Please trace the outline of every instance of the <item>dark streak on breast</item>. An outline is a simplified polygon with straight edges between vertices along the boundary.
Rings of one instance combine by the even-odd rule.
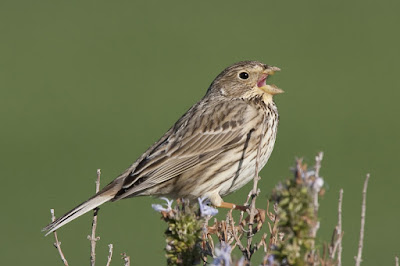
[[[244,143],[241,159],[240,159],[237,171],[236,170],[235,176],[232,181],[232,183],[229,189],[231,189],[234,185],[236,181],[239,176],[240,172],[245,156],[246,151],[251,137],[251,135],[254,131],[254,129],[251,129],[247,135],[246,139]]]

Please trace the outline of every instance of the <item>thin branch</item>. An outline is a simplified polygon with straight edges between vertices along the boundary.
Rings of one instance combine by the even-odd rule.
[[[264,253],[268,252],[267,251],[267,245],[266,243],[267,233],[264,233],[260,241],[257,245],[256,247],[258,251],[258,248],[259,250],[262,245],[264,248]]]
[[[329,248],[329,257],[332,261],[335,258],[336,254],[336,252],[338,252],[338,256],[337,265],[341,266],[341,262],[342,242],[343,233],[342,230],[342,207],[343,193],[343,189],[341,189],[339,194],[338,209],[338,223],[333,232],[333,234],[331,244]]]
[[[120,254],[122,255],[122,258],[124,262],[124,266],[130,266],[130,256],[126,256],[128,255],[125,253]]]
[[[324,156],[323,152],[319,152],[317,156],[315,158],[316,162],[315,169],[315,176],[318,177],[319,177],[319,173],[321,166],[321,162],[323,158],[323,154]]]
[[[109,245],[109,253],[106,266],[110,266],[111,260],[112,260],[113,250],[113,244],[109,244],[108,247]]]
[[[258,210],[256,208],[256,198],[258,194],[258,182],[260,178],[259,175],[259,165],[262,142],[264,138],[265,133],[266,121],[265,122],[266,118],[265,115],[263,119],[263,124],[261,133],[259,137],[260,138],[257,151],[255,166],[255,172],[253,180],[252,198],[250,208],[249,220],[249,224],[248,226],[249,230],[247,234],[248,239],[247,244],[247,260],[250,260],[251,256],[253,252],[251,247],[253,235],[253,228],[254,218]]]
[[[94,209],[94,212],[92,224],[92,231],[91,236],[86,237],[88,238],[88,239],[91,243],[91,251],[90,258],[91,266],[95,266],[96,255],[95,251],[96,247],[96,243],[100,238],[101,237],[96,237],[97,219],[99,209],[98,207]],[[101,170],[97,168],[96,192],[97,193],[98,193],[100,189],[100,182]]]
[[[323,152],[319,152],[317,156],[315,157],[315,161],[316,163],[314,168],[315,170],[315,178],[318,179],[320,178],[319,174],[323,157]],[[318,199],[319,193],[319,189],[318,191],[314,189],[313,190],[313,198],[314,212],[316,217],[318,216],[319,204]],[[313,227],[312,232],[312,237],[315,238],[318,230],[319,228],[319,222],[317,222],[316,226]]]
[[[273,208],[274,212],[274,213],[270,212],[269,209],[269,202],[268,200],[267,210],[266,208],[267,214],[268,219],[269,217],[268,225],[270,234],[268,244],[265,242],[264,258],[262,264],[263,265],[270,265],[272,264],[268,263],[268,259],[270,256],[272,252],[274,246],[276,246],[278,241],[282,241],[284,234],[279,232],[278,227],[279,219],[277,213],[277,204],[275,203]],[[272,227],[270,221],[274,223]]]
[[[341,266],[342,264],[341,258],[342,254],[342,237],[343,233],[342,228],[342,209],[343,193],[343,189],[340,189],[339,199],[338,206],[338,230],[340,235],[341,235],[340,239],[338,243],[338,252],[337,259],[338,266]]]
[[[248,206],[249,202],[250,199],[252,194],[252,190],[250,191],[249,191],[246,201],[244,204],[244,206]],[[239,222],[238,222],[240,226],[242,223],[243,218],[244,214],[244,211],[241,211],[239,219]]]
[[[366,197],[367,191],[368,181],[370,177],[370,174],[367,174],[366,177],[364,184],[363,191],[362,211],[361,212],[361,222],[360,235],[358,248],[358,252],[357,257],[355,257],[356,262],[356,266],[358,266],[361,264],[362,258],[362,253],[364,237],[365,216],[366,210]]]
[[[235,244],[233,245],[237,245],[240,250],[243,254],[246,254],[246,249],[242,244],[238,235],[238,231],[235,226],[233,217],[232,216],[232,212],[229,212],[228,214],[230,218],[232,231],[233,236],[235,240]],[[233,251],[233,248],[232,249]]]
[[[281,241],[282,241],[283,235],[282,236],[278,229],[279,218],[277,214],[277,204],[275,204],[274,207],[274,213],[270,212],[268,212],[268,216],[271,221],[272,223],[273,221],[273,227],[269,221],[268,223],[270,235],[269,239],[268,248],[266,254],[267,258],[268,257],[273,249],[274,248],[272,247],[276,245],[278,240]],[[268,206],[267,211],[269,211],[269,207]]]
[[[65,266],[68,266],[68,263],[61,249],[61,241],[60,243],[58,239],[57,232],[55,231],[53,232],[55,240],[56,242],[54,244],[54,245],[58,251],[61,258]],[[51,214],[51,219],[53,223],[56,220],[54,212],[54,209],[52,209],[50,210]]]

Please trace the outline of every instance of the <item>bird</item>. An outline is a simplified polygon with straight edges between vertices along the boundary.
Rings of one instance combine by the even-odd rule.
[[[214,79],[203,97],[195,104],[155,143],[149,148],[126,170],[93,196],[43,228],[47,235],[75,219],[105,203],[138,196],[148,196],[190,199],[206,198],[216,207],[233,208],[234,204],[223,201],[223,197],[239,189],[252,180],[266,164],[274,147],[279,119],[277,107],[273,100],[273,95],[282,94],[283,90],[272,84],[267,84],[267,78],[281,69],[256,61],[241,61],[226,68]]]

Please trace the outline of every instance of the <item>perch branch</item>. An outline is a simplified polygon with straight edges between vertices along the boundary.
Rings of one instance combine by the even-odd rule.
[[[259,166],[260,156],[262,144],[263,139],[264,139],[266,123],[266,118],[264,115],[263,121],[264,119],[261,133],[259,137],[259,141],[256,158],[255,167],[255,172],[253,180],[252,198],[251,201],[249,219],[249,223],[248,228],[249,230],[247,234],[248,239],[247,244],[247,260],[251,261],[250,260],[251,256],[253,252],[251,245],[252,244],[253,232],[253,225],[255,216],[258,210],[256,208],[256,199],[258,192],[258,182],[260,178],[259,175]]]
[[[55,240],[56,242],[54,244],[54,245],[58,251],[61,258],[65,266],[68,266],[68,263],[61,249],[61,241],[60,243],[58,239],[57,232],[55,231],[53,232]],[[51,209],[50,211],[51,213],[51,217],[53,223],[56,220],[54,212],[54,209]]]
[[[361,222],[360,235],[358,249],[358,253],[356,257],[355,258],[356,262],[356,266],[358,266],[361,264],[362,258],[362,253],[364,237],[365,216],[366,210],[366,197],[367,191],[368,181],[370,177],[370,174],[367,174],[366,177],[364,184],[363,191],[362,211],[361,212]]]

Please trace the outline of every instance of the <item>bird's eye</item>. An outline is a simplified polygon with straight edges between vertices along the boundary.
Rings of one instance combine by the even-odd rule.
[[[247,72],[243,72],[239,73],[239,78],[244,80],[247,79],[248,79],[249,75]]]

